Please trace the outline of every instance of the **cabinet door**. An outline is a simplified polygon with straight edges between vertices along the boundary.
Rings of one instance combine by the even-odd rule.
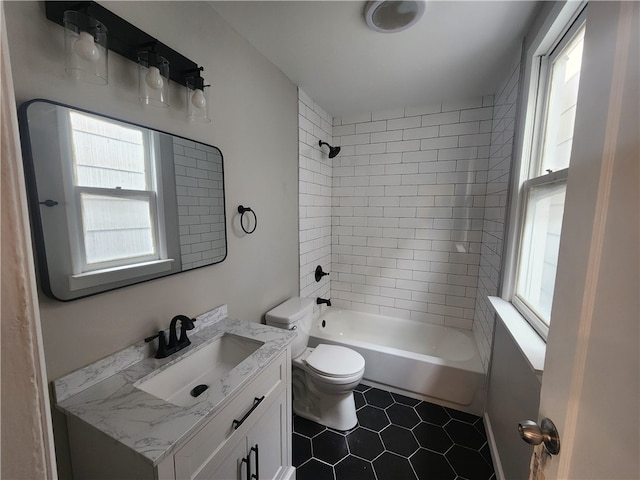
[[[248,474],[247,463],[243,462],[243,458],[247,458],[247,448],[246,437],[241,437],[234,447],[229,452],[220,463],[216,463],[216,467],[210,468],[204,467],[197,475],[194,479],[201,480],[250,480]],[[251,468],[254,468],[252,464]]]
[[[272,480],[278,475],[281,468],[287,464],[287,458],[288,438],[286,429],[287,423],[287,401],[287,392],[284,388],[274,400],[270,407],[254,425],[248,433],[248,446],[251,458],[252,473],[261,480]],[[258,445],[258,452],[250,450]]]

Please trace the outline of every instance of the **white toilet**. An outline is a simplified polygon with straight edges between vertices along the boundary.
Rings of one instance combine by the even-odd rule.
[[[293,410],[296,414],[320,424],[342,431],[355,427],[357,423],[353,390],[363,378],[365,366],[364,358],[358,353],[346,347],[322,344],[314,348],[307,347],[313,315],[313,300],[304,298],[295,297],[288,300],[266,313],[265,317],[267,325],[297,331],[297,336],[292,345],[293,369],[292,367]]]

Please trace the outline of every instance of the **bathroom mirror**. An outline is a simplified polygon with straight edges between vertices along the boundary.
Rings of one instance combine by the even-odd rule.
[[[225,219],[223,160],[221,151],[216,147],[39,98],[23,104],[19,110],[19,117],[30,213],[40,285],[45,294],[58,300],[67,301],[204,266],[222,262],[227,254]]]

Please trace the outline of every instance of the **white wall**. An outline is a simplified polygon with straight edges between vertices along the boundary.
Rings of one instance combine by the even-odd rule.
[[[41,296],[40,302],[47,374],[51,380],[123,348],[166,326],[174,314],[196,315],[226,302],[231,316],[257,322],[264,313],[284,299],[298,294],[298,226],[297,89],[287,78],[234,31],[205,2],[101,2],[115,13],[203,66],[205,79],[212,84],[210,97],[213,122],[209,124],[188,124],[182,90],[175,86],[171,90],[171,107],[167,109],[144,108],[137,99],[137,69],[134,63],[110,53],[110,80],[106,87],[73,82],[64,75],[63,28],[46,19],[43,2],[5,2],[7,27],[16,94],[18,104],[33,98],[46,98],[176,134],[219,147],[224,157],[228,246],[228,257],[223,263],[64,304]],[[236,209],[239,204],[251,206],[256,212],[260,223],[255,233],[247,236],[240,231]],[[63,426],[57,424],[58,450],[64,450],[60,437]]]

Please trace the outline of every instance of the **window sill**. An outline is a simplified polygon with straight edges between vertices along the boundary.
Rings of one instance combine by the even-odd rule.
[[[169,271],[171,268],[172,259],[159,260],[131,265],[98,270],[69,276],[69,290],[74,291],[82,289],[121,281],[148,275]]]
[[[488,299],[493,309],[504,325],[518,347],[531,368],[540,379],[543,373],[546,350],[546,343],[529,324],[511,303],[497,297],[488,296]]]

